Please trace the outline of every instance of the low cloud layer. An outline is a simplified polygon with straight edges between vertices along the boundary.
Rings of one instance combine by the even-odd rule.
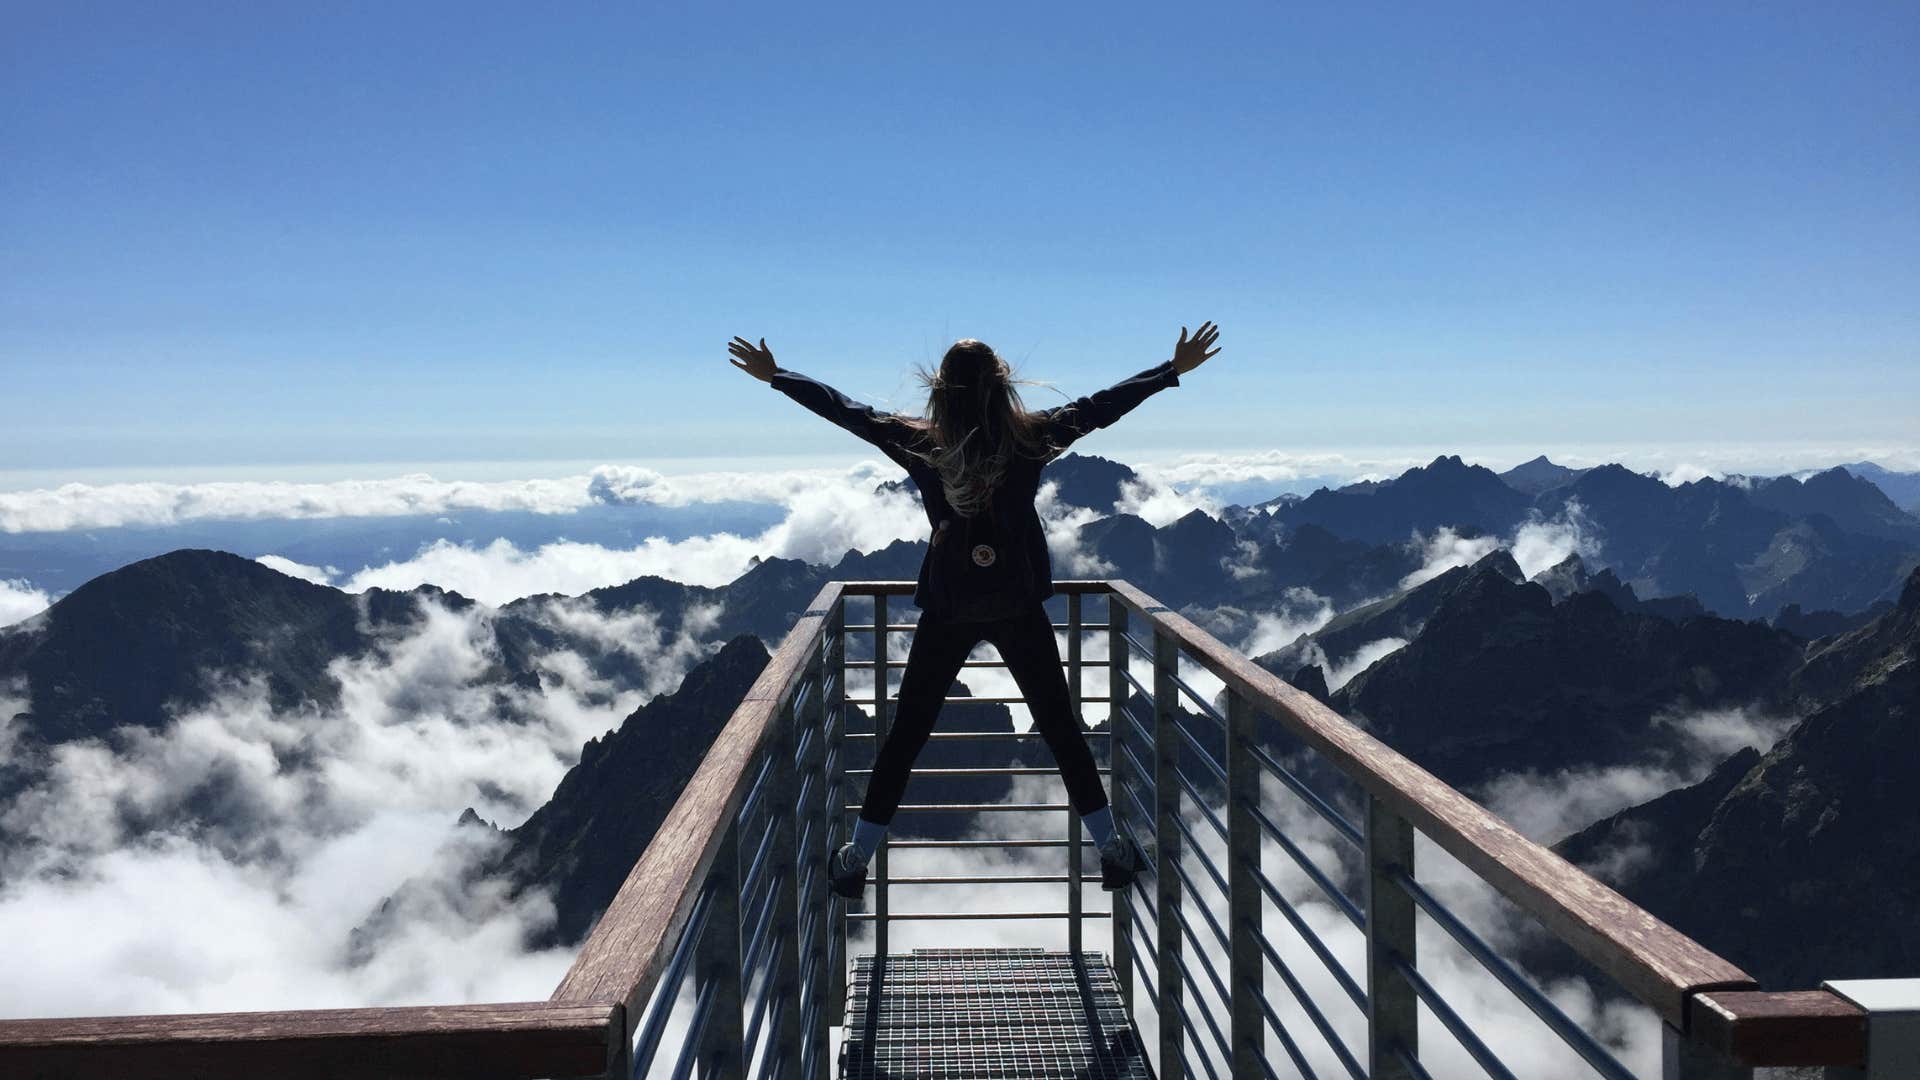
[[[1507,774],[1484,786],[1478,793],[1479,800],[1530,838],[1545,844],[1555,843],[1595,822],[1680,787],[1697,783],[1734,752],[1749,747],[1766,752],[1796,720],[1738,708],[1658,716],[1643,760],[1635,764]]]
[[[555,601],[537,615],[575,645],[537,658],[538,687],[499,679],[489,607],[457,612],[427,602],[416,627],[383,641],[371,655],[331,665],[342,692],[335,707],[274,708],[258,678],[235,672],[207,705],[178,711],[163,729],[121,728],[109,739],[30,747],[11,717],[26,706],[26,686],[0,687],[0,748],[14,764],[30,754],[39,780],[0,807],[0,835],[11,839],[0,859],[0,967],[32,974],[0,987],[0,1015],[26,1016],[524,1000],[544,996],[572,960],[570,950],[525,951],[519,941],[554,918],[550,901],[538,891],[510,899],[502,883],[473,876],[500,837],[452,824],[465,806],[510,827],[546,800],[587,739],[611,729],[652,694],[671,689],[710,650],[715,611],[697,612],[682,633],[664,634],[646,610],[605,618],[577,601]],[[616,685],[595,675],[588,654],[618,648],[638,660],[636,685]],[[399,892],[373,936],[353,939],[384,898]]]
[[[46,609],[53,602],[48,593],[33,587],[28,581],[0,579],[0,627],[8,626],[22,621]]]
[[[909,494],[895,489],[878,490],[868,482],[817,484],[786,494],[786,517],[758,535],[744,536],[724,531],[675,541],[653,536],[628,549],[561,539],[527,549],[503,538],[481,546],[435,540],[407,558],[348,571],[335,567],[315,567],[276,555],[262,556],[258,561],[293,576],[358,592],[377,587],[402,591],[430,583],[495,605],[538,594],[577,595],[651,574],[691,585],[719,587],[739,578],[757,557],[795,558],[817,565],[835,565],[849,550],[874,551],[901,539],[925,539],[926,514]],[[1068,549],[1076,545],[1071,528],[1057,526],[1057,542]]]
[[[1399,582],[1402,589],[1415,587],[1455,567],[1470,565],[1501,547],[1509,550],[1523,573],[1529,578],[1577,554],[1590,563],[1602,554],[1598,533],[1579,501],[1569,501],[1563,512],[1550,519],[1536,517],[1521,525],[1505,540],[1494,536],[1464,537],[1451,527],[1441,527],[1428,537],[1414,536],[1411,542],[1424,556],[1424,564]]]
[[[583,475],[496,481],[447,481],[423,473],[383,479],[316,482],[220,481],[186,484],[153,482],[97,484],[71,483],[55,488],[0,492],[0,533],[51,532],[131,526],[155,527],[210,520],[302,520],[355,517],[430,516],[468,511],[509,511],[561,515],[598,505],[645,504],[668,507],[737,500],[785,505],[798,493],[825,485],[881,481],[898,476],[898,469],[865,460],[848,469],[747,470],[670,475],[639,466],[602,465]]]

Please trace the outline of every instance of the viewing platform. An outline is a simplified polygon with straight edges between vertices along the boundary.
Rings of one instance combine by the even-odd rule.
[[[1153,848],[1152,866],[1129,891],[1100,893],[1089,842],[1064,801],[907,802],[901,813],[1060,823],[1045,830],[929,839],[899,828],[875,857],[867,900],[850,908],[826,889],[826,858],[848,833],[872,750],[885,732],[912,622],[896,621],[889,603],[912,592],[913,582],[829,582],[799,614],[547,1000],[482,1005],[0,1021],[0,1077],[823,1077],[1303,1077],[1736,1080],[1770,1064],[1824,1067],[1827,1080],[1913,1080],[1920,1075],[1920,1004],[1908,979],[1768,989],[1327,708],[1123,580],[1057,582],[1068,682],[1077,707],[1101,706],[1102,724],[1087,733],[1108,777],[1116,821]],[[1662,1032],[1657,1061],[1622,1062],[1616,1032],[1589,1031],[1450,906],[1417,836],[1612,984],[1611,991],[1649,1011]],[[1431,958],[1443,952],[1524,1011],[1561,1055],[1551,1067],[1511,1064],[1513,1044],[1481,1023],[1483,1001],[1452,994]],[[1012,925],[1049,939],[1044,947],[894,949],[900,927]],[[1033,732],[937,730],[928,748],[995,739],[1049,758]],[[908,853],[997,855],[965,873],[900,872]],[[999,781],[1054,772],[1027,764],[929,768],[929,776]],[[961,902],[899,908],[900,899],[963,895]],[[871,951],[849,957],[850,929],[872,940]],[[979,695],[947,702],[1008,705],[1020,699]]]

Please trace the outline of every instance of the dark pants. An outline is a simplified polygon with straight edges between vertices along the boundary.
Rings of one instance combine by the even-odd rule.
[[[1072,707],[1065,673],[1048,612],[1037,600],[1025,614],[994,622],[955,622],[923,615],[914,634],[887,736],[879,749],[859,816],[878,825],[889,825],[900,802],[913,764],[931,733],[942,704],[971,650],[982,640],[994,645],[1005,661],[1063,777],[1072,806],[1082,815],[1097,811],[1109,803],[1085,737],[1081,720]]]

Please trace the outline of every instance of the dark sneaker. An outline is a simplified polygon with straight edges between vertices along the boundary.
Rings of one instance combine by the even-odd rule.
[[[1121,891],[1132,885],[1140,871],[1147,868],[1147,861],[1143,852],[1128,834],[1120,833],[1118,839],[1121,850],[1118,858],[1110,857],[1105,851],[1101,851],[1101,888],[1106,891]]]
[[[855,848],[849,842],[844,844],[830,856],[828,869],[829,883],[832,892],[844,898],[857,899],[863,895],[869,871],[865,864],[856,864]]]

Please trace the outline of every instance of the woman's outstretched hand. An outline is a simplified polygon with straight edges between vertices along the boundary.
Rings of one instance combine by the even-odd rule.
[[[1218,337],[1218,328],[1209,321],[1203,324],[1189,340],[1186,327],[1182,327],[1180,339],[1175,347],[1173,361],[1176,372],[1182,374],[1189,372],[1220,351],[1217,347],[1206,351]]]
[[[737,335],[728,345],[728,349],[733,358],[730,362],[762,382],[769,382],[772,376],[781,370],[774,361],[773,355],[762,337],[758,346]]]

